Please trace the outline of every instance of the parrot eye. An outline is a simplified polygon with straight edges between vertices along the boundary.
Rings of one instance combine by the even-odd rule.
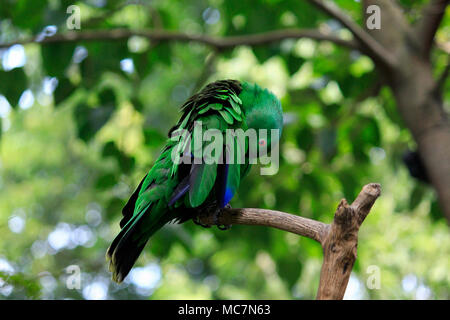
[[[259,145],[262,147],[266,145],[266,140],[264,139],[260,139],[259,141]]]

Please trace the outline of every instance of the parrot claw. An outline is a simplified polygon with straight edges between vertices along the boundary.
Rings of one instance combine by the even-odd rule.
[[[223,231],[228,230],[230,229],[232,225],[227,225],[219,224],[219,218],[222,213],[222,211],[223,209],[218,208],[214,213],[214,224],[217,225],[218,229]],[[232,207],[228,204],[223,208],[225,209],[229,209]]]
[[[211,225],[209,225],[201,223],[199,217],[195,217],[197,218],[192,219],[195,224],[200,226],[204,228],[211,228]]]
[[[208,212],[210,212],[213,210],[213,225],[217,225],[218,229],[221,230],[226,230],[230,229],[232,225],[224,225],[219,223],[219,218],[222,212],[222,210],[227,209],[231,209],[231,207],[228,203],[223,209],[221,208],[214,208],[216,209],[211,208],[212,210]],[[194,223],[201,226],[205,228],[211,228],[212,225],[208,224],[205,224],[201,222],[200,216],[196,216],[196,217],[192,219]]]

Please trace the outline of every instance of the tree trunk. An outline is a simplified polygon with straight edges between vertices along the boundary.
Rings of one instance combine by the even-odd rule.
[[[394,82],[390,84],[395,96],[399,110],[404,120],[406,125],[410,130],[417,144],[428,175],[437,193],[442,211],[450,223],[450,126],[444,110],[441,94],[436,90],[437,86],[436,82],[432,77],[430,64],[425,61],[407,57],[404,64],[394,78]]]
[[[368,5],[378,5],[381,10],[381,29],[367,30],[374,38],[395,56],[397,62],[395,66],[387,66],[375,61],[384,81],[393,91],[399,111],[406,125],[412,134],[418,146],[419,152],[424,163],[428,175],[437,193],[441,209],[450,224],[450,123],[444,110],[442,95],[438,87],[437,81],[433,78],[429,47],[430,39],[424,39],[424,33],[408,24],[400,8],[393,0],[364,0],[364,13]],[[434,1],[445,9],[446,1]]]

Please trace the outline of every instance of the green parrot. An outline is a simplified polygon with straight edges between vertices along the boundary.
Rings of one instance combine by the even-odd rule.
[[[108,249],[106,255],[113,280],[119,283],[123,281],[133,266],[151,236],[166,224],[172,221],[180,223],[196,218],[199,212],[206,210],[214,210],[216,222],[222,209],[226,207],[238,189],[241,179],[248,173],[252,163],[251,159],[257,157],[252,150],[270,150],[270,146],[278,142],[283,124],[281,103],[273,93],[254,84],[232,80],[221,80],[209,84],[186,101],[181,108],[182,115],[179,121],[169,132],[169,139],[153,167],[143,179],[122,210],[123,217],[120,223],[121,230]],[[209,141],[203,141],[201,136],[196,135],[195,127],[215,133],[216,145],[222,143],[219,148],[211,152],[210,158],[223,160],[213,161],[197,161],[202,158],[199,146],[206,147]],[[252,129],[257,132],[256,149],[251,144],[250,139],[241,139],[227,133],[227,129],[242,130]],[[263,135],[261,128],[271,132],[276,131],[275,135]],[[221,135],[224,139],[217,139],[217,134]],[[233,153],[229,152],[230,147],[234,147]]]

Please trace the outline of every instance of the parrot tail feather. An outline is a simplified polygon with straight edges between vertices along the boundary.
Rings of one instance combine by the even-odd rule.
[[[164,225],[164,223],[157,223],[152,226],[147,225],[145,219],[152,212],[148,212],[150,208],[147,208],[133,218],[125,225],[109,247],[106,254],[106,259],[109,260],[109,271],[113,273],[112,278],[116,283],[121,283],[128,274],[137,260],[149,239],[154,233]]]

